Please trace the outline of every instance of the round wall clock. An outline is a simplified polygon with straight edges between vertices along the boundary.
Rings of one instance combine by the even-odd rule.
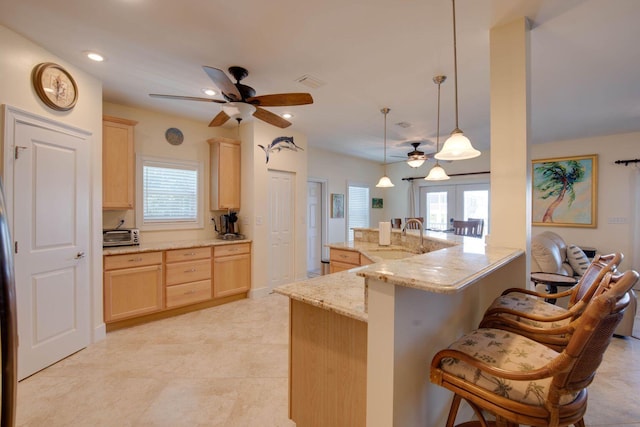
[[[55,110],[62,111],[66,111],[70,110],[75,106],[78,95],[77,85],[72,76],[62,67],[54,63],[42,63],[34,67],[32,74],[32,83],[36,92],[39,97],[46,105]]]
[[[183,143],[184,138],[183,134],[179,129],[175,128],[170,128],[166,130],[165,135],[166,140],[172,145],[179,145]]]

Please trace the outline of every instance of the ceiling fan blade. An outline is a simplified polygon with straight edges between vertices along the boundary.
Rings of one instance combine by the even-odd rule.
[[[203,66],[204,70],[222,93],[226,97],[232,100],[237,101],[241,101],[242,97],[240,93],[235,85],[223,71],[213,67]]]
[[[261,120],[280,128],[286,128],[292,124],[290,122],[275,114],[259,107],[256,107],[256,111],[253,114],[253,116]]]
[[[274,94],[257,96],[248,98],[246,102],[258,106],[289,106],[313,104],[313,97],[308,93],[284,93],[282,94]]]
[[[226,103],[227,101],[208,98],[195,97],[189,96],[168,95],[160,94],[149,94],[150,97],[158,98],[171,99],[185,100],[196,101],[207,102],[222,103]]]
[[[227,122],[230,118],[224,111],[220,111],[213,119],[208,126],[210,127],[214,127],[221,126]]]

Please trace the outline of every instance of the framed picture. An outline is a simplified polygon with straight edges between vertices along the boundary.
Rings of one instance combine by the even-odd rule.
[[[377,209],[383,208],[383,199],[381,198],[372,198],[372,208]]]
[[[340,194],[332,193],[331,196],[331,218],[344,218],[344,194]]]
[[[597,224],[597,154],[581,156],[532,160],[532,225],[543,226],[586,227],[595,228]]]

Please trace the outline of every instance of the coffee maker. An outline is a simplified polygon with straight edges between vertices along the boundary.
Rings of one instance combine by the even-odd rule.
[[[237,212],[229,210],[227,214],[221,215],[219,220],[220,222],[220,230],[217,226],[214,218],[214,225],[216,225],[215,229],[218,233],[218,238],[225,239],[225,240],[242,239],[245,237],[240,234],[237,224],[238,220]]]

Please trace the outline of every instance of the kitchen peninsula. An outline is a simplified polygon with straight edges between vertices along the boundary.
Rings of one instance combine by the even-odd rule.
[[[451,394],[429,383],[429,363],[434,353],[477,325],[486,306],[504,289],[525,284],[525,259],[523,250],[488,246],[480,239],[427,231],[422,243],[430,252],[412,255],[420,244],[417,232],[409,231],[405,237],[398,231],[392,231],[392,246],[378,246],[377,229],[355,229],[356,241],[329,245],[333,249],[355,251],[375,262],[345,271],[279,287],[276,292],[290,297],[290,418],[300,426],[376,426],[407,425],[444,426]]]

